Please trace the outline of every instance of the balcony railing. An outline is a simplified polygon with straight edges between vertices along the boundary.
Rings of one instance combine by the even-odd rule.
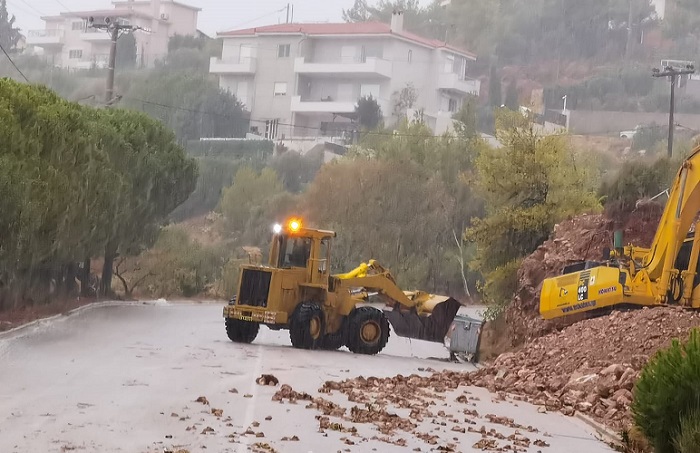
[[[210,73],[217,74],[253,74],[256,70],[256,58],[252,57],[238,57],[230,59],[223,59],[216,57],[212,57],[210,60]]]
[[[390,61],[375,57],[360,58],[356,57],[350,57],[327,61],[308,61],[303,57],[295,58],[295,72],[301,74],[342,74],[355,75],[376,76],[386,78],[391,78],[392,74],[392,65]]]
[[[108,31],[101,29],[97,29],[88,27],[80,31],[80,38],[87,41],[110,41],[111,39],[110,33]]]
[[[478,95],[480,90],[480,81],[475,79],[469,79],[458,74],[450,72],[448,73],[441,73],[438,78],[438,88],[442,90],[454,91],[466,94],[471,94]]]
[[[64,31],[60,29],[46,29],[42,30],[32,30],[28,31],[27,38],[27,44],[36,45],[62,45],[64,40]]]

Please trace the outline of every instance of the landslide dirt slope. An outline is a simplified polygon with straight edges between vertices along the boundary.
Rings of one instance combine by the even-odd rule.
[[[558,224],[550,239],[524,260],[518,274],[519,284],[515,299],[506,312],[503,339],[511,351],[499,356],[484,368],[470,376],[470,383],[495,391],[503,391],[524,396],[529,401],[572,416],[576,411],[585,413],[613,428],[620,429],[630,423],[629,405],[632,399],[632,390],[641,369],[655,352],[668,346],[675,337],[684,341],[692,327],[700,327],[700,314],[694,311],[671,307],[647,308],[623,312],[617,311],[610,315],[584,320],[571,317],[553,322],[540,320],[538,312],[540,290],[544,279],[559,274],[565,265],[585,259],[600,260],[602,248],[613,246],[613,231],[623,228],[625,243],[648,247],[653,240],[663,208],[655,203],[642,206],[624,219],[611,219],[603,215],[583,215]],[[495,336],[493,332],[488,332],[489,339]]]
[[[551,237],[534,252],[523,260],[518,276],[518,289],[513,302],[506,311],[505,319],[508,326],[510,345],[516,347],[528,341],[580,320],[572,317],[562,320],[545,322],[539,318],[539,296],[544,279],[559,275],[564,266],[581,260],[600,260],[605,247],[612,248],[614,231],[623,228],[625,242],[647,248],[652,242],[663,209],[662,205],[646,203],[623,219],[612,219],[603,215],[584,215],[578,216],[557,225]]]

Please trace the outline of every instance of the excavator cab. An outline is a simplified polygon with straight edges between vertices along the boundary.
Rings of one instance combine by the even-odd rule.
[[[300,218],[293,218],[282,224],[274,225],[267,265],[246,264],[240,267],[238,291],[223,311],[228,337],[235,342],[252,342],[256,337],[261,323],[274,330],[289,329],[293,347],[336,349],[345,345],[353,352],[372,354],[379,352],[388,340],[390,322],[396,335],[441,343],[461,304],[453,298],[431,294],[421,291],[404,291],[399,288],[390,272],[372,259],[347,273],[330,275],[331,244],[336,235],[333,231],[305,228]],[[374,294],[385,304],[378,309],[369,302]]]

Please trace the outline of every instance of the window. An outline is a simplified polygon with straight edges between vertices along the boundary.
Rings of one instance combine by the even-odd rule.
[[[289,57],[290,55],[290,44],[279,44],[278,47],[278,58],[282,58]]]
[[[328,272],[329,268],[330,256],[330,239],[328,238],[321,239],[318,265],[318,272],[323,273]]]
[[[310,257],[311,245],[311,238],[292,238],[286,235],[280,237],[280,253],[278,266],[282,268],[299,267],[305,268]]]
[[[78,59],[82,58],[83,53],[82,49],[77,49],[73,50],[70,50],[69,53],[69,59]]]
[[[85,22],[83,21],[75,21],[71,23],[72,30],[85,30],[86,28]]]
[[[287,94],[287,83],[285,82],[275,82],[274,87],[274,96],[283,96]]]
[[[408,53],[407,59],[408,63],[411,63],[412,61],[412,49],[411,51],[409,48]]]
[[[458,109],[458,103],[456,99],[450,97],[448,105],[448,110],[451,112],[456,112]]]

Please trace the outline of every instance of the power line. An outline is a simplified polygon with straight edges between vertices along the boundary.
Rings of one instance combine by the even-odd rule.
[[[27,83],[30,83],[29,79],[25,76],[25,75],[17,66],[8,53],[0,43],[0,48],[7,58],[11,64],[24,79]]]
[[[41,16],[42,16],[46,15],[44,14],[40,11],[34,7],[25,0],[18,0],[20,1],[27,6],[33,10]]]
[[[183,107],[174,106],[138,98],[124,97],[126,99],[147,104],[175,110],[185,111],[199,114],[217,116],[230,119],[239,119],[230,115],[217,112],[205,111]],[[389,136],[404,137],[433,138],[441,138],[441,135],[411,134],[390,132],[370,131],[365,133],[368,135]],[[320,131],[321,127],[295,125],[288,123],[277,123],[277,125],[310,130]],[[255,123],[265,124],[267,120],[251,119],[248,121]]]

